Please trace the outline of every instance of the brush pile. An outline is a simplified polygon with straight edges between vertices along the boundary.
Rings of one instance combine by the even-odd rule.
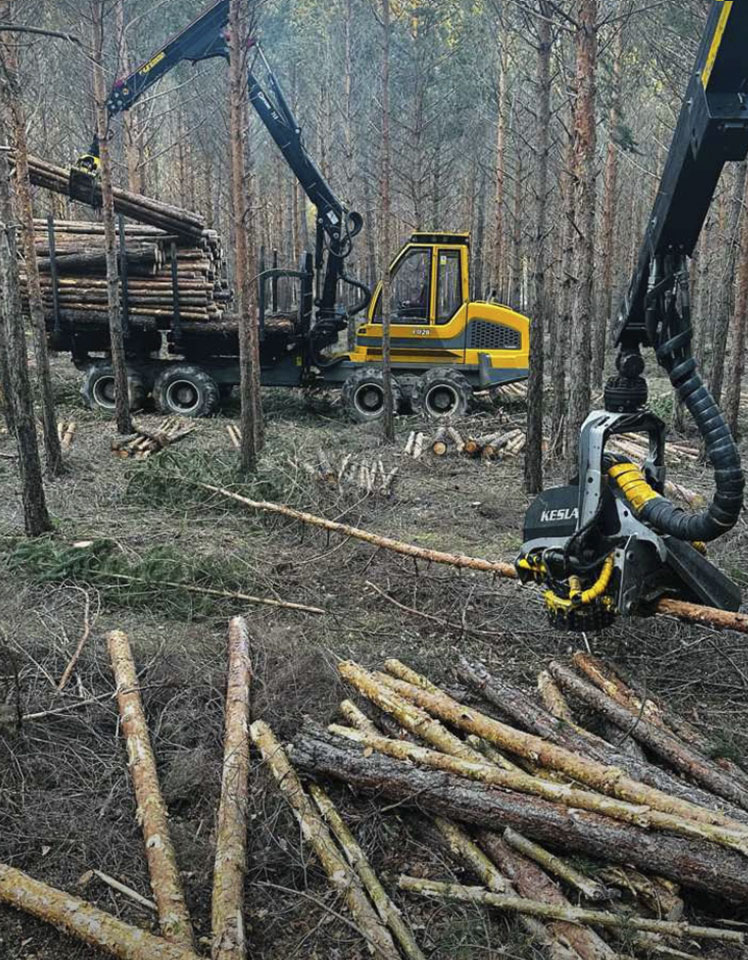
[[[423,432],[411,431],[404,449],[405,455],[419,460],[425,452],[430,452],[433,456],[442,457],[449,455],[459,455],[473,459],[480,459],[486,462],[516,457],[522,452],[526,444],[526,433],[520,428],[510,428],[480,437],[469,436],[464,438],[453,426],[441,426],[433,437],[429,439]]]
[[[59,310],[62,322],[107,323],[107,289],[104,227],[95,222],[55,221],[55,257]],[[128,312],[133,321],[146,320],[154,322],[156,327],[168,327],[176,310],[171,260],[173,237],[152,226],[128,225],[125,229],[128,281]],[[181,239],[174,243],[179,311],[183,320],[201,322],[220,321],[230,294],[226,280],[221,243],[216,231],[204,230],[199,238]],[[54,318],[54,283],[47,221],[37,220],[35,224],[35,242],[47,322],[50,327]],[[28,303],[25,272],[21,272],[24,306],[28,312]]]
[[[536,944],[553,958],[611,960],[622,954],[652,954],[686,958],[699,955],[701,941],[741,945],[746,939],[733,905],[748,902],[748,774],[689,723],[627,685],[608,665],[586,654],[576,654],[571,667],[555,661],[538,676],[539,701],[475,663],[461,658],[454,667],[459,687],[450,694],[396,659],[385,661],[385,672],[369,672],[350,660],[337,665],[342,679],[372,707],[370,717],[349,700],[339,706],[346,723],[322,728],[310,723],[296,738],[288,754],[297,773],[306,779],[338,781],[403,813],[411,808],[413,828],[472,877],[470,886],[439,877],[444,860],[437,856],[415,876],[401,876],[397,884],[401,892],[439,900],[477,903],[517,915]],[[702,911],[716,908],[730,919],[703,921]],[[576,710],[592,717],[598,733],[581,726]]]

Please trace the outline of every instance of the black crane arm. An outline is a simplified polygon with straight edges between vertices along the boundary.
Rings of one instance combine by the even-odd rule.
[[[692,255],[714,196],[723,167],[728,161],[743,161],[748,153],[748,5],[745,0],[713,0],[708,21],[665,165],[659,189],[632,280],[613,330],[615,342],[655,346],[648,340],[645,323],[646,301],[652,264],[657,257],[668,255]]]
[[[659,532],[682,541],[710,541],[720,536],[737,524],[743,505],[744,478],[739,452],[719,406],[702,381],[692,351],[688,273],[688,260],[695,248],[725,164],[730,161],[745,161],[748,151],[748,5],[745,0],[712,0],[708,21],[664,169],[662,179],[633,278],[612,333],[619,350],[617,364],[619,375],[606,385],[606,409],[615,412],[636,411],[647,400],[640,346],[653,347],[659,364],[665,369],[679,398],[693,418],[704,440],[706,454],[714,469],[716,492],[706,511],[689,515],[662,497],[643,508],[642,517]]]
[[[344,261],[351,251],[353,238],[362,230],[363,219],[359,213],[348,210],[332,189],[307,152],[303,142],[301,128],[283,93],[279,82],[259,45],[253,42],[268,79],[269,94],[263,87],[252,66],[248,71],[248,96],[252,105],[312,204],[317,209],[316,267],[318,320],[324,321],[317,331],[317,340],[323,339],[323,327],[328,324],[328,340],[333,340],[338,330],[345,328],[347,316],[355,315],[368,305],[370,294],[367,288],[344,275]],[[229,0],[218,0],[129,75],[116,81],[106,102],[109,117],[128,111],[157,82],[183,61],[194,63],[218,57],[229,60],[228,34]],[[337,305],[337,288],[340,280],[358,289],[361,295],[357,303],[342,314]],[[92,173],[97,167],[98,145],[95,139],[90,155],[80,159],[79,167]]]

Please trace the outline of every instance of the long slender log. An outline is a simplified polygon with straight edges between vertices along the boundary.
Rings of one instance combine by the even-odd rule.
[[[436,830],[452,856],[473,872],[486,888],[495,892],[515,893],[512,883],[484,853],[462,827],[443,817],[435,817],[433,821]],[[604,945],[594,933],[579,930],[579,951],[566,945],[573,942],[578,928],[571,928],[565,924],[551,924],[547,926],[532,918],[524,917],[521,922],[526,931],[537,945],[543,948],[551,960],[574,960],[577,956],[585,960],[613,960],[605,956]],[[340,705],[341,712],[355,730],[376,737],[381,737],[380,729],[350,701],[345,700]],[[459,744],[441,739],[447,746],[461,752]],[[407,701],[403,701],[405,709],[409,707]],[[440,738],[438,729],[434,734]]]
[[[544,670],[538,674],[537,681],[538,692],[544,707],[558,719],[571,725],[575,724],[573,714],[569,705],[562,693],[548,671]]]
[[[427,812],[496,832],[510,827],[538,842],[552,845],[554,849],[597,858],[605,862],[633,865],[640,869],[668,877],[681,884],[738,902],[748,901],[748,860],[739,853],[710,843],[663,834],[655,835],[641,828],[585,811],[576,811],[542,799],[469,781],[450,773],[430,770],[374,753],[370,754],[365,748],[318,730],[307,730],[294,741],[292,753],[294,764],[301,773],[313,777],[332,777],[364,792]]]
[[[244,882],[247,863],[248,790],[250,754],[249,740],[250,687],[252,676],[249,629],[243,617],[235,617],[230,621],[228,643],[229,662],[226,699],[223,770],[218,819],[212,901],[212,960],[245,960],[247,946],[243,912]]]
[[[309,789],[317,808],[338,841],[351,866],[355,871],[366,889],[382,921],[389,929],[408,960],[425,960],[410,928],[404,919],[400,911],[392,901],[368,861],[365,854],[329,797],[322,788],[315,784],[311,784]]]
[[[696,838],[734,849],[748,856],[748,840],[745,834],[722,827],[701,823],[651,809],[644,805],[635,805],[600,794],[536,777],[520,772],[502,770],[486,762],[475,762],[424,748],[404,741],[388,738],[333,724],[327,728],[330,733],[363,745],[385,755],[451,773],[478,782],[542,798],[575,810],[589,811],[650,830],[666,831],[680,836]]]
[[[462,827],[442,817],[434,817],[433,823],[450,856],[459,864],[469,869],[481,882],[485,888],[493,892],[512,895],[516,893],[513,885],[490,858],[484,853]],[[607,957],[604,950],[596,950],[594,944],[589,944],[592,948],[588,953],[576,951],[572,945],[576,930],[580,930],[582,941],[587,932],[570,925],[556,922],[545,924],[537,919],[525,916],[520,918],[521,923],[536,945],[542,948],[552,960],[613,960],[613,956]],[[591,938],[600,939],[592,932]]]
[[[519,726],[556,745],[607,765],[623,770],[633,779],[686,801],[710,808],[715,814],[715,822],[729,827],[748,826],[746,815],[740,808],[726,802],[719,802],[714,795],[691,784],[687,784],[672,774],[652,764],[638,760],[618,750],[611,744],[591,734],[582,735],[577,729],[563,722],[539,706],[524,691],[489,673],[483,665],[460,658],[457,671],[460,678]]]
[[[595,902],[610,900],[610,893],[603,885],[580,873],[566,861],[556,856],[511,828],[507,828],[504,832],[503,837],[504,841],[517,852],[534,861],[548,873],[561,880],[573,889],[577,890],[585,899]]]
[[[126,742],[129,767],[136,799],[139,820],[143,834],[152,890],[158,907],[161,930],[166,939],[189,950],[193,948],[193,932],[185,900],[175,854],[169,834],[167,810],[161,794],[148,728],[140,696],[136,670],[128,638],[122,631],[113,631],[107,638],[109,655],[116,685],[117,697],[123,732]]]
[[[475,734],[540,766],[561,771],[571,778],[602,793],[611,795],[634,804],[642,804],[660,812],[706,824],[726,825],[721,815],[709,809],[671,796],[632,779],[624,774],[622,770],[587,758],[547,742],[532,734],[527,734],[455,701],[444,692],[434,693],[413,684],[382,674],[376,674],[373,679],[386,684],[399,694],[440,719],[468,733]],[[360,683],[370,687],[370,681],[359,666],[344,661],[337,666],[341,674],[360,689]],[[729,823],[725,826],[746,838],[748,830],[739,823]],[[391,670],[393,661],[387,661]]]
[[[501,835],[485,830],[478,830],[477,835],[479,845],[488,857],[511,882],[513,888],[520,897],[562,906],[571,906],[570,902],[558,886],[536,862],[512,848]],[[554,920],[553,925],[585,960],[593,960],[597,957],[614,960],[618,954],[593,930],[582,926]]]
[[[575,667],[585,673],[589,680],[637,719],[641,716],[654,725],[668,730],[702,754],[713,759],[717,766],[748,786],[748,773],[731,760],[718,755],[716,746],[687,721],[650,698],[643,699],[620,678],[610,666],[598,658],[584,652],[578,651],[573,654],[572,661]]]
[[[312,847],[326,872],[332,886],[345,900],[358,928],[380,960],[400,960],[397,949],[388,930],[383,924],[367,896],[357,876],[339,852],[327,828],[305,792],[285,752],[270,728],[263,721],[255,721],[250,728],[251,737],[298,820],[303,836]]]
[[[517,572],[512,564],[500,561],[490,561],[461,554],[457,555],[422,548],[333,521],[278,504],[265,501],[255,501],[223,488],[191,480],[185,477],[175,477],[183,482],[190,483],[259,511],[273,513],[370,543],[383,549],[441,564],[491,573],[503,578],[517,580]],[[721,629],[748,633],[748,614],[736,613],[671,599],[661,599],[655,607],[656,613],[691,622],[704,624]]]
[[[552,662],[549,668],[555,680],[569,693],[599,713],[682,773],[693,779],[716,794],[748,810],[748,791],[732,779],[712,762],[701,756],[665,729],[652,724],[643,718],[633,718],[628,710],[615,702],[603,692],[558,662]]]
[[[414,877],[401,876],[397,882],[400,889],[432,898],[478,903],[504,910],[527,913],[536,917],[566,920],[570,922],[592,924],[605,927],[631,929],[677,937],[740,944],[745,944],[745,937],[742,933],[718,928],[692,925],[686,923],[637,917],[625,917],[607,912],[575,907],[562,907],[524,899],[508,897],[488,892],[478,887],[466,887],[458,884],[437,882]]]
[[[73,895],[47,885],[12,867],[0,864],[0,901],[54,927],[63,933],[121,960],[200,960],[194,952],[155,936],[149,932],[125,923]]]

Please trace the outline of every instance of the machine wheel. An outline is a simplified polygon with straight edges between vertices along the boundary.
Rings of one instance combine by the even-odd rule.
[[[211,416],[217,412],[220,406],[220,390],[214,379],[205,371],[196,365],[188,364],[176,364],[165,369],[156,379],[153,392],[157,409],[164,414],[195,418],[202,418]]]
[[[366,423],[376,421],[382,417],[384,410],[384,394],[383,373],[379,368],[369,366],[355,370],[343,385],[341,393],[343,406],[350,418],[359,423]],[[401,401],[401,391],[398,382],[392,378],[393,409],[397,411]]]
[[[436,419],[465,416],[472,402],[472,388],[463,374],[450,368],[433,368],[420,377],[413,395],[413,407],[425,417]]]
[[[87,406],[91,409],[98,409],[110,414],[114,413],[116,408],[115,401],[114,372],[112,365],[105,363],[95,363],[90,366],[84,375],[81,391],[82,396]],[[144,406],[147,395],[147,391],[143,375],[128,367],[128,384],[129,406],[131,412],[140,409]]]
[[[408,374],[398,376],[397,381],[401,391],[400,412],[406,414],[410,414],[416,411],[416,407],[414,401],[414,395],[417,388],[419,378],[416,375]]]

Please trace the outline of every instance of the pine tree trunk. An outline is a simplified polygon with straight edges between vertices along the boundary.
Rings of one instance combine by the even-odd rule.
[[[507,72],[502,53],[499,64],[498,91],[497,138],[496,149],[495,198],[495,221],[493,263],[493,282],[500,300],[504,295],[504,213],[505,191],[506,133]]]
[[[238,0],[231,0],[229,18],[230,77],[229,106],[230,167],[231,171],[231,204],[235,253],[235,273],[236,307],[239,318],[240,388],[241,406],[241,441],[240,456],[242,473],[249,474],[257,470],[259,426],[257,419],[259,390],[259,371],[256,364],[256,349],[257,329],[250,256],[250,241],[247,220],[248,206],[246,174],[246,133],[248,118],[245,68],[244,63],[245,47],[242,39],[247,35],[245,5]]]
[[[47,511],[37,439],[31,386],[28,373],[25,332],[22,317],[16,242],[16,227],[12,219],[13,214],[10,187],[10,176],[6,152],[0,151],[0,290],[4,293],[0,302],[2,310],[2,335],[5,339],[9,377],[9,395],[6,400],[12,407],[11,419],[17,442],[26,534],[31,537],[37,537],[52,530],[52,524]],[[0,131],[5,126],[0,121]]]
[[[383,426],[385,438],[390,442],[395,440],[391,360],[391,342],[390,333],[392,310],[389,265],[391,258],[391,155],[390,132],[390,73],[391,19],[390,0],[383,0],[381,9],[383,30],[381,153],[381,219],[380,223],[381,237],[382,286],[381,299],[382,333],[382,363],[384,398]]]
[[[574,114],[574,175],[576,218],[576,229],[574,238],[576,287],[571,334],[571,354],[569,404],[566,428],[566,455],[571,464],[576,462],[580,428],[589,411],[590,401],[591,332],[594,303],[594,262],[596,179],[596,118],[597,0],[578,0],[576,11],[577,97]]]
[[[537,494],[542,490],[544,374],[546,295],[545,286],[547,241],[548,174],[550,145],[551,82],[552,27],[550,18],[552,9],[544,0],[540,0],[539,10],[542,15],[538,22],[536,133],[537,168],[535,226],[535,238],[532,246],[533,258],[533,323],[531,332],[527,400],[527,439],[524,468],[525,490],[531,494]]]
[[[552,361],[551,377],[553,389],[551,423],[555,433],[552,440],[554,454],[561,453],[563,448],[563,427],[568,417],[567,402],[567,359],[569,355],[569,340],[571,333],[571,308],[574,286],[573,246],[574,241],[575,203],[572,172],[573,148],[571,139],[566,150],[566,168],[562,175],[564,200],[563,207],[561,274],[559,305],[553,328]]]
[[[732,323],[732,344],[728,368],[724,408],[728,424],[734,437],[738,436],[742,382],[745,371],[746,321],[748,313],[748,217],[744,214],[742,218],[736,281],[736,292]],[[742,204],[748,204],[748,183],[747,181]]]
[[[717,403],[721,400],[724,375],[725,359],[729,327],[729,319],[733,309],[737,256],[740,240],[740,226],[743,215],[743,200],[745,191],[748,162],[742,162],[736,168],[727,229],[728,250],[722,278],[722,292],[719,311],[715,318],[710,385],[710,389]]]
[[[131,415],[125,347],[120,301],[118,259],[117,254],[111,154],[107,133],[106,88],[102,62],[104,39],[104,3],[93,3],[93,54],[94,92],[97,132],[100,150],[101,172],[102,216],[105,230],[105,249],[107,268],[107,287],[111,356],[114,378],[117,430],[122,435],[130,435],[133,431]]]
[[[608,121],[608,139],[606,155],[601,234],[602,245],[601,254],[601,280],[598,300],[599,308],[593,340],[593,362],[592,366],[593,384],[597,387],[602,386],[604,369],[607,332],[612,317],[614,268],[616,245],[616,226],[618,175],[618,149],[614,139],[621,122],[621,80],[624,45],[625,25],[620,25],[615,41],[611,82],[611,104]]]
[[[62,453],[57,427],[57,418],[53,394],[47,344],[47,334],[35,243],[31,190],[29,177],[25,114],[19,88],[16,38],[12,33],[2,47],[3,84],[2,89],[3,108],[8,111],[13,129],[16,172],[16,197],[21,225],[21,239],[26,271],[30,318],[32,327],[35,360],[41,406],[47,473],[49,477],[59,476],[63,471]],[[12,3],[2,3],[0,7],[0,17],[7,22],[12,18]]]

